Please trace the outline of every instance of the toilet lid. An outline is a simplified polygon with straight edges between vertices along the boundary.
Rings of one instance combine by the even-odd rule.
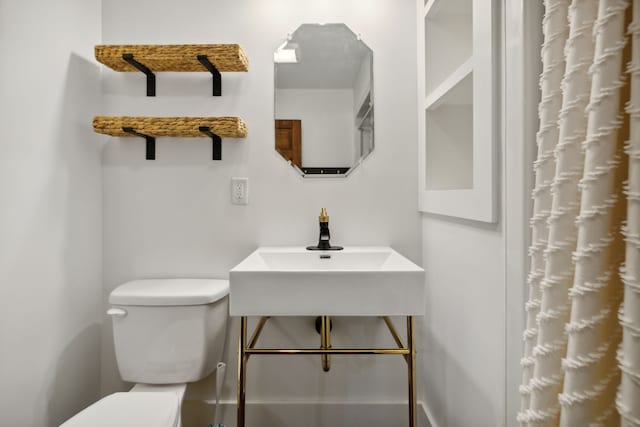
[[[229,280],[219,279],[142,279],[128,282],[121,285],[111,292],[109,299],[110,304],[123,305],[152,306],[181,306],[210,304],[220,300],[229,294]]]
[[[138,427],[143,426],[166,427],[178,427],[180,400],[179,395],[175,393],[159,392],[122,392],[109,395],[88,407],[61,425],[61,427]]]

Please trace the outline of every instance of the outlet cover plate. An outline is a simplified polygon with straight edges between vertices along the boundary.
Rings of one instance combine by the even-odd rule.
[[[231,177],[231,200],[232,204],[239,205],[247,205],[248,203],[249,190],[247,177]]]

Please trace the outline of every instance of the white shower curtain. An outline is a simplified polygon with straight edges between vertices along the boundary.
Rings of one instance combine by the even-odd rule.
[[[539,108],[538,157],[535,163],[534,211],[531,220],[532,236],[527,325],[524,335],[523,380],[521,388],[522,404],[518,420],[522,426],[640,426],[640,49],[639,45],[640,9],[640,0],[545,0],[544,39],[542,50],[543,71],[540,77],[541,97]]]
[[[640,4],[635,0],[633,6],[633,20],[629,28],[632,46],[632,60],[628,69],[630,77],[631,95],[626,111],[630,119],[630,138],[625,150],[629,160],[628,179],[625,190],[627,201],[627,221],[623,231],[626,239],[625,256],[625,263],[620,272],[625,285],[623,305],[618,316],[623,329],[623,342],[618,354],[618,360],[622,375],[617,401],[617,408],[622,418],[624,427],[640,427]]]

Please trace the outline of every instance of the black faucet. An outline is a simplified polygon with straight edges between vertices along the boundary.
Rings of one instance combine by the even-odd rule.
[[[322,250],[327,250],[331,248],[330,239],[330,233],[328,220],[324,221],[320,220],[319,224],[320,226],[320,230],[319,239],[317,247]],[[322,212],[326,214],[324,207]]]
[[[344,248],[340,246],[332,246],[330,243],[329,217],[325,208],[322,208],[321,213],[319,217],[319,223],[320,229],[319,240],[317,246],[309,246],[305,249],[310,250],[341,250]]]

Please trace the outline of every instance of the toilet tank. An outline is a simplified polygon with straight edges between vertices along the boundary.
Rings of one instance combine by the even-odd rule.
[[[228,280],[212,279],[147,279],[128,282],[115,289],[109,296],[111,307],[107,313],[112,316],[115,351],[118,367],[123,380],[137,383],[158,384],[183,383],[197,381],[209,375],[221,359],[226,333],[229,285]]]

